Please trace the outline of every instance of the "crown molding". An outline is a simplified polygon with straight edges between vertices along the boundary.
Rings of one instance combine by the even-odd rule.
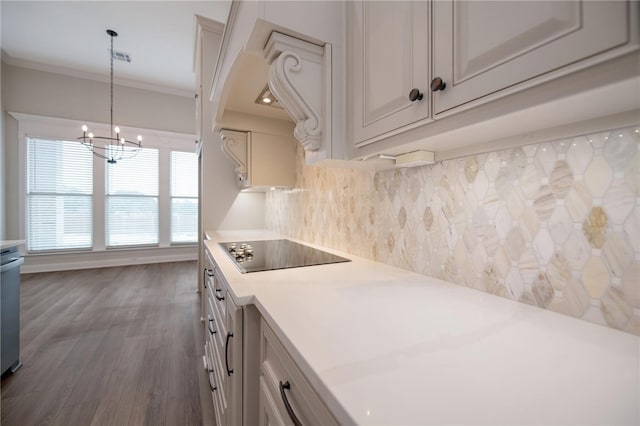
[[[71,77],[85,79],[105,83],[109,83],[109,75],[105,75],[49,64],[17,58],[14,57],[2,50],[1,54],[3,62],[9,65],[17,67],[58,74]],[[132,79],[114,78],[114,84],[120,86],[129,87],[143,90],[188,98],[193,98],[193,90],[188,90],[147,83]]]

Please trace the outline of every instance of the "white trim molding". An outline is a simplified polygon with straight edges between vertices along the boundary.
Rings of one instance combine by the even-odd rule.
[[[97,268],[146,264],[196,260],[198,256],[198,246],[194,245],[138,249],[117,249],[102,251],[75,252],[44,254],[25,254],[25,262],[21,268],[21,273],[34,273]]]

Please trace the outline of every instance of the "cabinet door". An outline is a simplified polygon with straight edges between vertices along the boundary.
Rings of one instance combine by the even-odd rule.
[[[429,12],[428,3],[423,1],[412,2],[382,1],[349,2],[348,34],[349,38],[349,75],[351,122],[353,136],[357,147],[372,142],[370,139],[428,117],[429,113]],[[409,94],[414,88],[419,90],[424,96],[421,100],[410,101]]]
[[[629,42],[628,1],[475,1],[448,0],[433,2],[434,52],[434,77],[440,77],[446,84],[446,89],[433,93],[434,113],[438,114],[523,82],[517,89],[523,89],[554,76],[547,73]]]

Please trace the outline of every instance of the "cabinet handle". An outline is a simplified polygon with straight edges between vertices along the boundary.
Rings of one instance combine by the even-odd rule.
[[[198,99],[199,98],[199,94],[196,93],[195,95],[195,99]]]
[[[208,325],[207,327],[211,335],[212,335],[218,332],[217,331],[212,329],[212,324],[214,320],[208,314]]]
[[[211,381],[211,373],[215,372],[214,371],[213,369],[208,369],[208,380],[211,391],[212,392],[216,390],[218,388],[214,386],[213,385]]]
[[[214,273],[212,269],[207,269],[207,275],[210,277],[214,277],[215,274]]]
[[[204,268],[203,275],[203,283],[204,289],[207,289],[207,268]]]
[[[218,296],[218,292],[220,292],[223,290],[221,289],[215,289],[215,297],[218,301],[222,301],[226,299],[225,298],[224,296]]]
[[[284,384],[282,381],[279,381],[279,387],[281,398],[285,406],[287,412],[291,420],[295,426],[302,426],[302,424],[296,415],[288,400],[287,396],[284,389],[290,390],[291,387],[289,382],[287,380]]]
[[[430,85],[431,91],[435,92],[436,91],[443,91],[446,87],[446,83],[439,77],[435,77],[432,81]]]
[[[228,356],[229,344],[230,338],[234,337],[233,336],[233,333],[229,332],[227,335],[226,339],[225,350],[225,360],[226,368],[228,376],[232,375],[234,370],[230,369],[229,370]]]
[[[423,93],[422,93],[416,88],[415,88],[411,90],[409,94],[409,100],[413,102],[418,100],[422,100],[423,98]]]

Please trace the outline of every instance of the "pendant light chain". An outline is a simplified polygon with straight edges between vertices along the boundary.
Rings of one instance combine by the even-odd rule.
[[[113,137],[113,98],[114,94],[113,89],[113,71],[114,67],[113,62],[114,64],[113,55],[113,42],[114,36],[112,32],[110,35],[111,42],[110,57],[110,133],[112,139]]]

